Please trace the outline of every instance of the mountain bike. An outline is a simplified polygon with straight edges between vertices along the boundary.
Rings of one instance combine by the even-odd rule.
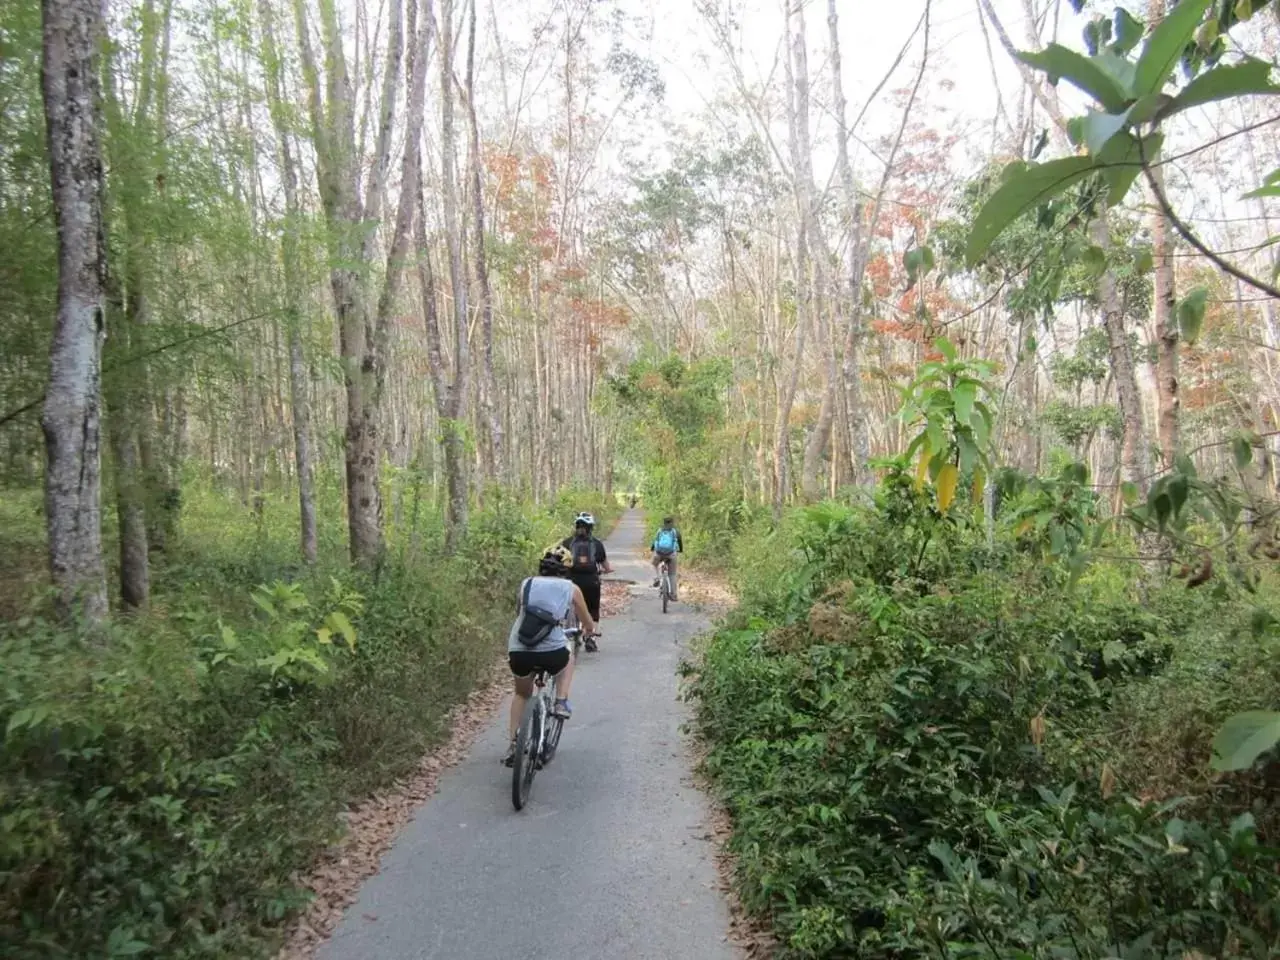
[[[556,696],[555,676],[548,674],[545,669],[536,669],[533,674],[535,690],[526,706],[518,729],[512,767],[512,798],[515,809],[520,810],[527,804],[536,771],[552,761],[555,755],[562,732],[564,720],[552,713]],[[571,646],[571,654],[576,660],[583,641],[581,626],[574,625],[565,628],[564,632]]]
[[[662,611],[665,615],[668,610],[668,604],[672,595],[672,588],[670,574],[669,560],[664,558],[659,562],[659,587],[662,606]]]
[[[515,810],[520,811],[527,803],[536,771],[550,761],[558,744],[564,720],[551,714],[555,696],[555,676],[540,668],[533,672],[535,691],[525,708],[518,730],[512,767],[512,799]]]

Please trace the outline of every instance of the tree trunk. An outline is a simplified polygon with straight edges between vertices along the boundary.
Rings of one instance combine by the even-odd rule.
[[[804,55],[804,26],[801,0],[787,0],[787,48],[786,67],[787,115],[796,215],[796,223],[792,264],[795,293],[795,353],[790,374],[780,395],[775,445],[777,480],[773,501],[773,516],[778,521],[791,488],[790,461],[790,417],[803,364],[810,310],[809,255],[812,179],[804,175],[804,142],[808,140],[808,110],[807,81],[802,95],[796,60]]]
[[[1176,312],[1176,302],[1173,247],[1168,220],[1156,204],[1151,214],[1150,224],[1154,265],[1154,313],[1157,356],[1157,374],[1156,379],[1158,404],[1157,433],[1163,468],[1170,469],[1180,449],[1180,404],[1178,374],[1178,350],[1180,335]],[[1152,165],[1151,174],[1163,190],[1163,167]]]
[[[908,121],[919,91],[928,61],[931,20],[931,6],[927,2],[922,17],[924,33],[921,62],[875,195],[869,220],[864,229],[862,204],[858,198],[847,147],[850,134],[846,121],[846,103],[843,87],[836,0],[828,0],[829,47],[837,128],[837,171],[840,177],[851,234],[849,249],[849,304],[842,359],[841,376],[844,391],[843,404],[846,420],[846,444],[853,483],[862,483],[868,479],[871,446],[867,415],[861,388],[861,349],[864,335],[862,289],[872,241]]]
[[[285,198],[286,222],[282,240],[286,312],[288,320],[289,383],[298,488],[300,526],[300,548],[305,561],[314,565],[317,555],[317,525],[310,434],[310,406],[307,391],[307,369],[301,338],[303,285],[300,269],[297,232],[302,212],[298,200],[297,168],[293,153],[280,80],[280,61],[274,34],[273,17],[270,0],[258,0],[263,32],[263,57],[270,111],[279,146],[282,184]]]
[[[58,239],[58,273],[57,310],[50,356],[50,372],[41,421],[46,443],[45,507],[50,568],[60,613],[69,614],[76,608],[91,622],[105,619],[108,607],[102,559],[100,501],[100,392],[102,343],[105,335],[104,294],[106,267],[105,237],[102,220],[103,174],[100,148],[99,57],[104,31],[102,6],[92,0],[44,0],[42,86],[49,148],[51,180]]]
[[[373,254],[374,236],[364,223],[380,218],[390,156],[403,38],[400,2],[392,0],[375,152],[365,200],[360,197],[362,162],[356,145],[353,95],[334,0],[319,0],[322,34],[326,56],[325,95],[322,103],[320,79],[311,48],[303,0],[295,0],[300,56],[308,88],[321,197],[328,223],[331,286],[335,303],[346,390],[345,466],[350,550],[353,562],[368,569],[376,566],[383,552],[382,503],[379,476],[382,447],[379,425],[379,395],[384,363],[380,350],[383,337],[373,321],[369,293],[355,264],[368,263]]]
[[[139,387],[126,372],[111,378],[104,391],[108,399],[107,430],[114,460],[120,570],[120,598],[125,609],[136,610],[145,606],[149,598],[149,543],[146,506],[147,496],[139,439]],[[116,360],[131,354],[132,321],[127,316],[119,287],[112,277],[108,277],[106,295],[118,332],[106,352]]]
[[[503,461],[503,428],[496,409],[496,389],[493,364],[494,355],[493,310],[485,244],[485,218],[483,184],[483,157],[478,125],[474,90],[476,26],[476,0],[471,0],[465,87],[470,143],[471,196],[473,211],[473,254],[472,261],[480,303],[484,354],[481,399],[490,441],[487,457],[489,480],[496,480]]]
[[[1176,300],[1172,236],[1168,220],[1160,206],[1155,191],[1164,194],[1164,169],[1158,155],[1151,160],[1150,173],[1153,184],[1148,185],[1151,207],[1149,223],[1152,236],[1152,250],[1154,266],[1154,301],[1153,305],[1157,360],[1156,382],[1157,392],[1157,437],[1163,469],[1170,469],[1179,451],[1179,414],[1178,355],[1179,331],[1176,314]],[[1149,28],[1155,29],[1165,16],[1165,0],[1148,0]]]
[[[1135,484],[1142,491],[1146,491],[1146,445],[1140,397],[1131,348],[1125,324],[1124,310],[1112,272],[1108,269],[1099,280],[1099,296],[1103,322],[1110,347],[1110,359],[1123,425],[1121,448],[1121,476],[1124,481]],[[1110,242],[1106,204],[1100,204],[1097,215],[1090,228],[1091,239],[1099,248],[1108,249]]]
[[[466,415],[469,362],[467,316],[467,286],[461,258],[462,242],[458,211],[456,178],[453,73],[453,0],[441,0],[441,109],[442,199],[454,322],[454,381],[451,393],[451,406],[444,427],[449,509],[446,550],[455,550],[467,526],[469,504],[465,445],[463,432]]]

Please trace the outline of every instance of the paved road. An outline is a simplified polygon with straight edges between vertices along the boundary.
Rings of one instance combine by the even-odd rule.
[[[637,552],[644,533],[639,513],[625,515],[607,544],[616,578],[637,581],[633,603],[625,615],[604,621],[601,653],[585,656],[573,688],[574,717],[566,727],[556,760],[536,777],[529,805],[517,814],[510,801],[510,772],[497,762],[505,746],[506,703],[464,761],[447,775],[383,860],[381,872],[369,880],[332,939],[318,951],[321,960],[663,960],[736,960],[738,953],[724,939],[730,916],[717,888],[709,841],[704,840],[705,799],[688,783],[689,761],[678,731],[685,709],[675,699],[675,670],[685,641],[706,624],[681,602],[662,615],[647,566]]]

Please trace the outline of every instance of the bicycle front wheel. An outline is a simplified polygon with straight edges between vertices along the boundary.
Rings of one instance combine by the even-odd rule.
[[[518,729],[514,759],[512,766],[512,799],[514,808],[519,812],[527,803],[539,759],[539,754],[542,737],[542,720],[539,708],[539,697],[535,694],[528,702]]]

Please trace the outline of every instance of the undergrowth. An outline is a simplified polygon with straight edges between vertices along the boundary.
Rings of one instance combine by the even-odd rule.
[[[340,529],[322,526],[321,558],[312,571],[297,562],[294,503],[286,496],[268,497],[260,514],[195,481],[186,488],[181,535],[155,563],[153,603],[146,614],[116,618],[106,634],[89,643],[44,617],[45,599],[22,567],[42,571],[39,495],[8,490],[2,499],[5,617],[0,627],[0,954],[13,960],[138,956],[176,958],[269,956],[282,921],[306,901],[297,879],[317,852],[337,836],[340,808],[403,773],[442,735],[445,713],[487,675],[500,653],[516,585],[546,545],[567,532],[575,512],[588,508],[612,523],[618,505],[586,490],[565,490],[551,506],[536,508],[490,491],[457,557],[445,557],[439,520],[408,491],[396,491],[386,561],[375,577],[355,572],[346,563]],[[320,516],[342,517],[336,499]]]
[[[1280,951],[1280,808],[1274,757],[1241,774],[1209,775],[1208,741],[1221,721],[1236,710],[1280,705],[1280,646],[1273,616],[1280,608],[1274,583],[1252,593],[1141,582],[1142,570],[1119,562],[1099,563],[1079,576],[1045,560],[1035,532],[1016,522],[1018,503],[1008,504],[990,541],[977,516],[940,516],[900,470],[892,471],[870,506],[827,503],[790,512],[779,527],[753,520],[725,552],[742,605],[708,644],[690,688],[709,749],[705,768],[732,817],[738,889],[746,908],[771,920],[787,958],[924,957],[1048,958],[1274,956]]]

